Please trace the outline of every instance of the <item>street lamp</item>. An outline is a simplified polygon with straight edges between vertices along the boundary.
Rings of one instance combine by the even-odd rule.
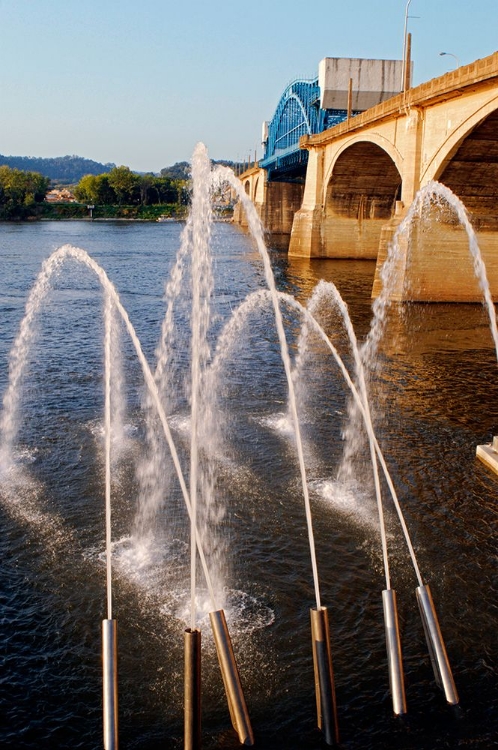
[[[409,15],[409,7],[412,0],[407,0],[405,10],[404,24],[403,43],[402,77],[401,84],[401,89],[404,93],[409,86],[411,75],[411,68],[408,70],[409,65],[411,66],[411,63],[409,59],[409,45],[408,22],[408,18],[421,18],[418,16]]]
[[[407,33],[408,13],[411,0],[407,0],[405,11],[404,27],[403,42],[403,58],[402,73],[401,90],[405,91],[406,85],[406,70],[407,62],[406,58],[407,52]]]
[[[459,68],[460,66],[459,58],[454,54],[452,53],[444,52],[440,52],[439,55],[442,56],[450,56],[454,58],[456,62],[456,68]]]

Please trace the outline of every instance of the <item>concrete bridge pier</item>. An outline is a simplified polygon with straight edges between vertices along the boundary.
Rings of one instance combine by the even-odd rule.
[[[398,255],[390,297],[391,301],[436,302],[454,302],[469,303],[482,302],[483,294],[474,270],[474,262],[469,246],[469,239],[463,227],[455,221],[430,220],[426,217],[415,221],[409,234],[404,232],[397,240]],[[492,296],[496,299],[498,295],[498,231],[483,231],[475,233],[484,264]],[[385,226],[379,249],[372,292],[372,299],[380,294],[382,286],[380,273],[387,256],[389,246],[393,241],[400,220],[395,219]]]
[[[458,222],[455,216],[441,216],[437,210],[415,219],[410,230],[396,237],[400,225],[406,216],[408,210],[402,203],[396,214],[382,229],[371,298],[377,297],[382,290],[381,272],[392,243],[396,242],[397,259],[393,273],[393,284],[389,298],[394,301],[435,302],[482,302],[482,293],[474,269],[473,257],[469,247],[469,239],[465,230]],[[492,231],[476,232],[476,237],[493,294],[498,293],[498,234]]]
[[[339,152],[334,159],[327,158],[326,150],[308,145],[308,171],[302,207],[295,216],[289,250],[290,256],[360,259],[376,259],[384,225],[395,216],[402,187],[402,180],[396,165],[384,149],[372,142],[358,142]],[[409,191],[403,186],[404,194]]]
[[[323,210],[320,206],[313,208],[302,208],[295,214],[292,227],[288,252],[290,257],[303,258],[321,258],[325,257],[323,252],[322,243],[322,232]]]
[[[287,249],[292,231],[294,217],[301,205],[305,185],[295,182],[267,181],[265,185],[265,199],[260,209],[260,217],[274,244]]]
[[[298,257],[324,257],[322,242],[323,207],[321,196],[323,177],[324,154],[315,149],[310,149],[308,155],[308,161],[305,184],[301,206],[294,216],[291,232],[289,247],[289,256]]]
[[[294,216],[301,205],[304,188],[304,183],[298,182],[268,181],[266,171],[258,168],[256,164],[252,169],[246,171],[242,178],[244,188],[254,204],[263,224],[273,243],[287,249],[291,233]],[[241,203],[237,202],[234,211],[234,222],[245,228],[247,227],[247,219]]]
[[[246,193],[254,204],[260,218],[265,210],[265,193],[264,186],[266,179],[266,174],[265,170],[259,168],[256,162],[253,167],[248,169],[241,177],[242,184]],[[240,201],[237,201],[234,208],[233,222],[244,228],[248,227],[247,217]]]

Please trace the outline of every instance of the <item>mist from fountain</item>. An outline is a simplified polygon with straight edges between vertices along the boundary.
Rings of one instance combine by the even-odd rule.
[[[255,241],[263,262],[266,281],[271,294],[276,326],[287,383],[290,409],[293,425],[300,470],[307,525],[308,536],[317,610],[321,608],[319,580],[312,521],[311,508],[300,426],[297,410],[297,406],[292,375],[292,369],[283,322],[278,300],[278,295],[267,249],[265,244],[263,227],[254,205],[245,191],[241,183],[230,169],[223,167],[218,167],[213,174],[213,181],[216,185],[216,179],[227,182],[233,188],[245,211],[250,231]]]
[[[389,312],[393,303],[392,299],[395,289],[399,296],[404,296],[400,287],[400,274],[404,274],[409,265],[410,241],[414,224],[426,215],[435,207],[451,209],[466,232],[468,239],[469,252],[473,261],[474,272],[483,295],[483,302],[487,310],[491,333],[498,360],[498,330],[495,310],[485,267],[475,233],[463,203],[448,187],[436,181],[432,181],[419,190],[405,217],[398,227],[392,240],[389,245],[386,259],[380,271],[381,289],[372,306],[372,319],[369,332],[359,351],[367,390],[371,391],[373,379],[380,365],[379,349],[384,336]],[[344,452],[338,474],[342,481],[347,481],[357,475],[357,459],[363,454],[364,440],[360,427],[362,418],[355,403],[351,402],[344,431]],[[375,413],[373,419],[375,424]]]
[[[157,434],[159,425],[170,454],[190,521],[191,539],[191,591],[190,616],[191,630],[195,628],[199,606],[196,558],[199,553],[212,610],[218,610],[222,580],[217,571],[213,582],[212,562],[217,556],[209,549],[209,567],[206,557],[206,539],[211,536],[222,516],[221,504],[215,498],[216,478],[214,457],[220,448],[221,438],[216,425],[216,399],[222,366],[250,314],[268,300],[273,308],[286,378],[304,498],[317,610],[322,610],[308,486],[295,390],[299,379],[299,358],[304,357],[307,329],[313,329],[328,346],[346,382],[368,438],[379,516],[386,585],[390,589],[389,563],[377,460],[381,464],[404,532],[420,586],[422,580],[388,469],[375,435],[369,405],[367,373],[382,337],[389,300],[388,290],[397,260],[391,250],[383,276],[385,282],[381,296],[374,306],[375,317],[366,344],[359,349],[347,308],[334,285],[320,282],[307,309],[290,296],[277,292],[260,220],[255,209],[231,170],[219,168],[212,173],[205,148],[201,144],[195,151],[192,165],[194,185],[192,210],[182,235],[182,241],[172,273],[165,289],[166,311],[156,352],[157,363],[154,373],[146,360],[133,327],[114,287],[103,269],[82,250],[65,244],[46,260],[28,298],[25,315],[11,353],[9,378],[1,421],[0,465],[4,470],[13,464],[13,448],[18,430],[21,386],[31,347],[35,339],[37,317],[54,278],[68,258],[83,264],[96,275],[104,291],[105,412],[104,421],[105,453],[106,545],[108,596],[108,618],[112,618],[111,561],[114,546],[111,539],[111,475],[113,435],[121,435],[124,411],[123,386],[119,371],[117,315],[128,332],[141,365],[146,387],[145,400],[147,454],[139,469],[140,499],[135,525],[137,538],[146,538],[164,501],[164,444]],[[243,203],[252,233],[263,261],[268,289],[250,294],[229,320],[218,339],[216,351],[212,358],[208,341],[211,320],[210,301],[213,286],[210,243],[211,231],[211,191],[227,180]],[[173,352],[185,361],[184,342],[176,338],[175,314],[185,314],[186,301],[182,299],[187,285],[186,297],[191,306],[191,369],[184,400],[190,403],[190,489],[185,481],[170,424],[184,405],[178,391]],[[355,362],[355,377],[350,376],[338,352],[314,316],[314,306],[326,298],[341,314],[349,339]],[[297,365],[293,372],[280,307],[281,302],[298,311],[304,319]],[[490,297],[484,268],[476,242],[475,263],[486,300]],[[190,261],[191,287],[185,282]],[[410,231],[408,222],[400,231]]]
[[[14,464],[13,447],[19,427],[19,411],[22,380],[35,334],[35,323],[44,299],[50,290],[53,275],[59,272],[65,260],[72,259],[83,264],[95,274],[105,292],[109,296],[129,335],[141,366],[144,379],[149,393],[156,410],[170,452],[189,517],[192,513],[189,495],[176,448],[153,374],[143,352],[137,335],[113,285],[102,267],[83,250],[66,244],[58,249],[43,263],[42,268],[28,298],[25,315],[21,323],[20,329],[11,351],[9,370],[9,382],[4,399],[4,408],[0,425],[1,433],[0,454],[2,471],[6,471]],[[205,578],[212,604],[216,609],[216,599],[204,552],[200,535],[197,529],[195,536]]]

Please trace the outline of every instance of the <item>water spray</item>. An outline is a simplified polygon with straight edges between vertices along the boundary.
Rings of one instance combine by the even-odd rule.
[[[368,435],[379,518],[386,587],[382,595],[393,707],[395,714],[405,714],[406,708],[396,597],[391,585],[378,464],[382,467],[401,525],[419,584],[416,595],[437,683],[443,690],[449,704],[458,704],[458,698],[429,586],[424,584],[394,487],[374,432],[368,401],[364,367],[346,306],[334,286],[335,302],[343,315],[355,358],[357,387],[353,383],[339,355],[311,313],[292,297],[277,292],[260,220],[252,203],[230,170],[221,167],[211,174],[206,152],[202,146],[195,156],[193,204],[185,232],[185,243],[174,271],[181,279],[186,249],[192,247],[192,327],[190,489],[186,485],[160,393],[167,362],[166,341],[172,313],[172,305],[167,309],[155,375],[150,370],[131,322],[104,270],[82,250],[65,245],[48,258],[29,296],[19,334],[12,349],[9,384],[5,395],[1,426],[2,438],[0,457],[3,463],[11,462],[19,397],[18,393],[33,332],[31,324],[50,286],[51,278],[68,257],[81,262],[96,274],[105,292],[105,404],[104,408],[105,446],[106,581],[107,617],[102,623],[104,722],[104,747],[108,750],[118,750],[117,631],[112,609],[111,468],[111,374],[112,309],[118,311],[130,336],[142,368],[149,400],[158,415],[174,464],[190,522],[191,560],[191,620],[184,637],[185,651],[185,750],[197,750],[201,740],[201,633],[196,627],[196,561],[198,553],[212,607],[209,615],[232,723],[243,745],[253,745],[254,739],[224,611],[218,608],[213,584],[208,568],[198,521],[198,497],[200,493],[199,441],[202,437],[201,424],[204,418],[202,399],[205,336],[210,314],[204,305],[209,295],[201,291],[198,282],[204,270],[198,254],[208,250],[211,221],[208,187],[217,179],[227,179],[236,191],[246,211],[250,228],[262,257],[269,291],[255,293],[252,298],[256,303],[268,295],[272,303],[287,382],[303,490],[316,604],[310,611],[318,727],[322,729],[327,744],[339,743],[338,724],[327,609],[321,603],[310,503],[291,365],[279,301],[283,300],[300,311],[328,345],[348,384]],[[490,313],[490,321],[498,356],[498,333],[493,305],[479,252],[472,246],[475,267]],[[384,317],[376,316],[364,350],[371,353],[382,336]],[[385,288],[394,264],[391,247],[383,276]],[[223,353],[219,340],[213,370]],[[437,194],[447,200],[446,194],[440,185]],[[406,219],[397,232],[407,229]],[[380,299],[387,300],[384,288]],[[423,196],[415,208],[421,209]]]
[[[467,233],[475,274],[482,292],[489,319],[491,332],[498,359],[498,330],[495,311],[485,267],[475,233],[463,203],[447,186],[432,180],[418,192],[405,218],[399,226],[388,249],[387,257],[382,270],[382,288],[380,294],[374,303],[374,317],[364,350],[365,355],[372,358],[384,331],[386,307],[396,280],[396,270],[399,263],[399,238],[410,233],[412,223],[414,218],[422,215],[422,210],[426,203],[435,198],[440,201],[444,201],[454,209],[460,222]],[[424,583],[415,563],[419,585],[416,590],[416,595],[428,648],[437,684],[441,687],[449,704],[454,705],[459,704],[459,699],[429,586]],[[395,493],[392,491],[393,498],[413,560],[415,560],[413,551]]]
[[[356,339],[347,308],[334,285],[321,282],[322,289],[332,288],[335,301],[339,304],[351,342],[362,392],[360,396],[340,356],[323,329],[308,309],[304,307],[290,295],[279,294],[290,305],[301,311],[307,321],[327,345],[340,369],[363,418],[371,448],[373,447],[380,463],[394,503],[419,585],[416,590],[417,598],[437,684],[443,689],[447,702],[455,706],[459,701],[429,586],[424,584],[411,540],[400,504],[388,468],[374,432],[368,402],[363,364],[360,357]],[[399,715],[407,712],[397,609],[396,593],[390,587],[383,591],[383,605],[388,659],[389,677],[394,713]]]
[[[112,547],[111,524],[111,360],[112,320],[112,301],[110,295],[106,292],[104,314],[105,332],[104,341],[105,377],[104,422],[105,448],[105,508],[106,530],[106,570],[107,604],[107,618],[102,621],[103,690],[103,722],[104,744],[105,750],[118,750],[118,696],[117,673],[117,623],[112,617]]]
[[[267,248],[264,241],[262,223],[253,204],[242,185],[229,168],[218,167],[217,172],[218,178],[227,180],[235,191],[245,210],[250,231],[255,240],[264,265],[265,277],[271,297],[282,358],[288,386],[289,401],[295,436],[301,478],[316,602],[316,608],[311,608],[310,615],[313,623],[318,616],[322,622],[320,635],[329,633],[327,608],[321,605],[319,581],[311,509],[302,441],[289,353],[276,286]],[[322,649],[322,642],[317,640],[318,628],[312,629],[312,650],[314,655],[315,679],[318,712],[317,721],[319,727],[334,727],[334,731],[326,731],[326,742],[332,742],[332,734],[337,742],[339,735],[337,720],[335,689],[330,644],[326,649]],[[316,658],[317,652],[322,655],[320,659]]]
[[[120,316],[129,334],[141,366],[145,382],[151,399],[157,411],[172,458],[190,521],[192,521],[192,510],[189,495],[174,442],[159,394],[157,384],[148,364],[135,331],[112,283],[103,269],[83,250],[66,244],[54,252],[44,263],[38,278],[30,293],[26,307],[26,315],[22,322],[20,331],[13,347],[9,385],[4,399],[2,455],[4,461],[12,461],[11,455],[16,423],[15,417],[18,407],[18,388],[27,360],[27,353],[32,334],[31,323],[49,290],[51,277],[67,258],[71,258],[85,265],[94,272]],[[113,709],[118,694],[112,686],[116,684],[116,632],[115,623],[109,616],[103,627],[103,636],[107,667],[104,678],[104,686],[107,706],[106,713],[110,736],[116,724],[118,712]],[[213,612],[218,611],[214,590],[208,568],[199,531],[196,527],[193,534],[209,593]],[[235,659],[231,668],[236,670]],[[245,700],[241,694],[240,701]]]

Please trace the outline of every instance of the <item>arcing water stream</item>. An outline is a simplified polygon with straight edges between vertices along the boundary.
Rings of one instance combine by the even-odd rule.
[[[220,535],[222,515],[220,498],[230,459],[223,426],[220,393],[224,366],[243,335],[249,316],[264,307],[268,300],[273,310],[286,382],[303,495],[317,613],[322,611],[309,488],[295,386],[299,371],[293,371],[280,305],[281,301],[304,318],[304,326],[315,330],[331,352],[352,395],[369,440],[380,523],[381,543],[387,591],[390,587],[387,541],[377,464],[379,460],[400,519],[420,589],[425,589],[388,466],[375,436],[368,401],[368,384],[346,305],[333,285],[319,285],[316,296],[329,298],[343,318],[354,355],[356,373],[350,376],[339,354],[313,315],[314,302],[307,311],[291,296],[277,292],[258,217],[231,172],[222,169],[212,174],[205,149],[198,147],[193,160],[194,196],[192,212],[184,230],[181,245],[166,290],[166,311],[163,321],[155,371],[151,370],[125,308],[102,267],[84,251],[66,244],[48,258],[27,300],[26,313],[11,354],[9,383],[4,396],[1,455],[5,482],[9,482],[9,468],[15,465],[15,448],[21,420],[22,385],[34,342],[38,318],[55,276],[61,272],[66,261],[73,260],[94,272],[105,292],[105,481],[108,618],[112,616],[111,581],[111,557],[119,577],[126,577],[120,565],[120,542],[111,543],[112,434],[123,434],[124,405],[117,396],[125,392],[116,373],[117,325],[112,311],[116,310],[131,338],[147,388],[142,400],[145,413],[144,441],[149,449],[138,462],[139,505],[134,524],[136,535],[130,542],[137,547],[131,565],[136,565],[142,545],[154,542],[149,535],[168,505],[162,480],[166,455],[157,433],[157,424],[163,434],[190,521],[191,561],[191,599],[187,620],[194,631],[202,617],[195,560],[199,553],[211,611],[217,609],[218,603],[228,597],[220,574],[223,566],[218,566],[222,545],[214,538]],[[218,338],[215,355],[210,357],[211,325],[210,299],[214,288],[211,273],[211,226],[210,189],[221,179],[227,179],[243,201],[263,264],[268,291],[253,291],[233,313]],[[324,639],[313,634],[316,680],[325,680],[331,668],[320,649]],[[182,398],[183,384],[174,371],[178,362],[185,363],[184,348],[191,348],[190,369]],[[386,307],[376,317],[367,347],[371,356],[373,341],[379,346]],[[190,335],[186,338],[175,332],[175,317],[178,313],[189,321]],[[178,422],[177,405],[182,402],[190,405],[190,417]],[[431,629],[432,606],[423,600],[425,614],[424,627]],[[328,744],[337,739],[337,727],[324,727]],[[191,284],[186,283],[188,262],[191,262]],[[272,615],[257,626],[264,628],[274,620]],[[231,553],[229,543],[224,548],[225,564]],[[184,477],[189,464],[189,489]],[[253,486],[264,479],[254,474]],[[190,439],[190,448],[185,448],[185,433]],[[130,574],[128,586],[137,580]],[[319,712],[324,709],[322,692]],[[187,303],[181,300],[187,288]],[[277,564],[284,564],[279,553]],[[287,456],[287,468],[293,461]]]

